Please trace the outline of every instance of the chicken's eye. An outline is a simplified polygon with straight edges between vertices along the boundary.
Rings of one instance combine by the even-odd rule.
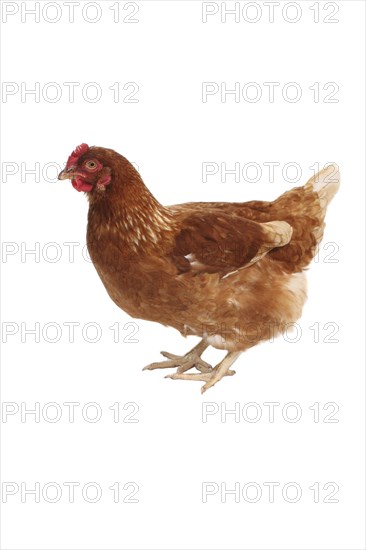
[[[91,160],[85,163],[85,167],[90,170],[95,170],[97,167],[97,163],[95,161]]]

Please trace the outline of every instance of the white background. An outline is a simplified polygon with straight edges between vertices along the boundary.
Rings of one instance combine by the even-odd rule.
[[[34,7],[34,2],[2,2],[3,10],[20,9],[2,25],[4,52],[2,63],[2,80],[31,88],[39,81],[41,98],[17,93],[3,97],[3,168],[19,170],[2,184],[2,239],[15,254],[3,256],[3,322],[19,329],[3,346],[2,399],[19,407],[56,402],[61,407],[62,419],[53,423],[43,414],[38,424],[30,414],[22,423],[20,412],[2,419],[2,481],[18,484],[20,489],[2,507],[2,548],[9,549],[337,549],[363,549],[364,369],[363,356],[363,225],[364,215],[363,52],[364,2],[319,3],[319,23],[314,23],[314,2],[298,2],[283,13],[284,3],[276,8],[274,22],[269,22],[269,8],[260,3],[245,12],[247,20],[261,14],[256,24],[229,16],[221,23],[220,11],[202,23],[202,2],[138,1],[137,23],[121,22],[133,8],[121,1],[120,22],[113,22],[112,2],[98,2],[101,18],[93,24],[82,18],[83,1],[75,10],[75,22],[69,23],[68,8],[61,2],[35,21],[33,15],[21,15],[21,9]],[[145,183],[163,204],[200,200],[271,200],[294,185],[281,171],[286,163],[297,163],[303,172],[297,186],[312,176],[314,163],[338,162],[343,184],[329,210],[323,244],[332,243],[308,269],[309,296],[300,324],[301,336],[292,343],[283,338],[251,349],[237,360],[235,377],[226,378],[201,397],[199,383],[164,380],[165,371],[142,372],[143,365],[158,360],[160,349],[182,354],[195,344],[196,338],[183,339],[175,330],[130,318],[110,301],[93,267],[80,252],[85,243],[87,200],[66,181],[54,181],[55,168],[41,174],[47,162],[63,166],[73,148],[81,142],[110,147],[137,163]],[[258,163],[264,172],[258,182],[220,180],[220,173],[202,182],[202,163]],[[262,98],[256,102],[215,94],[202,101],[202,82],[226,83],[228,88],[254,81],[262,88]],[[263,496],[255,503],[228,495],[226,504],[221,502],[220,483],[244,485],[251,482],[260,485]],[[23,481],[28,488],[53,482],[64,488],[59,502],[35,501],[30,494],[22,504],[20,486]],[[138,503],[114,502],[110,485],[131,482],[139,485]],[[114,102],[110,85],[137,82],[137,103]],[[83,484],[97,482],[103,493],[98,503],[85,502],[80,492]],[[239,407],[241,417],[212,415],[202,422],[202,406],[211,401],[211,410]],[[97,423],[84,420],[80,410],[88,402],[97,402],[103,415]],[[297,82],[303,96],[296,102],[284,101],[281,91],[288,82]],[[83,340],[82,327],[97,322],[103,335],[96,344]],[[301,499],[293,504],[281,496],[284,484],[292,482],[301,487]],[[96,81],[103,93],[98,103],[82,97],[82,87]],[[58,342],[49,343],[41,330],[48,323],[57,323],[62,333]],[[58,102],[41,94],[48,82],[55,82],[63,92]],[[302,415],[296,423],[284,419],[281,412],[294,401]],[[21,322],[29,329],[39,322],[41,331],[39,344],[31,334],[21,341]],[[325,103],[324,84],[338,83],[337,102]],[[129,402],[137,403],[136,424],[122,421],[132,409],[122,410]],[[125,323],[137,322],[137,343],[123,341],[129,331]],[[211,482],[219,491],[202,502],[202,483]],[[78,402],[74,423],[69,422],[65,402]],[[70,504],[65,482],[81,483]],[[271,103],[264,82],[280,82]],[[65,322],[77,322],[74,343],[70,343]],[[71,104],[64,82],[79,82]],[[264,162],[279,162],[272,184]],[[245,406],[253,401],[262,415],[256,423],[247,420],[256,410]],[[333,504],[323,500],[332,492],[326,482],[339,485]],[[109,406],[120,402],[121,419],[115,423]],[[322,409],[327,402],[340,407],[329,423],[323,420],[335,408]],[[224,353],[211,349],[204,357],[216,363]],[[279,482],[272,503],[265,482]],[[112,324],[120,323],[120,343],[113,343]],[[277,402],[274,422],[269,421],[267,402]],[[79,243],[72,263],[65,242]],[[316,103],[310,86],[319,81],[321,98]],[[20,252],[39,245],[40,258]],[[314,422],[313,403],[320,403],[320,422]],[[314,502],[313,483],[320,483],[320,502]],[[326,341],[336,323],[339,328],[333,343]],[[314,341],[314,323],[319,323],[319,342]],[[334,9],[337,23],[324,22]],[[39,163],[41,175],[26,174]],[[97,12],[91,5],[86,17],[95,19]],[[56,250],[61,251],[60,261],[50,261]]]

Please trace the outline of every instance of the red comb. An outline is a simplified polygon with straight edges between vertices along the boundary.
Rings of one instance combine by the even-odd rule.
[[[87,144],[83,143],[75,148],[75,149],[69,157],[67,162],[66,167],[67,168],[76,164],[81,156],[89,150],[89,146]]]

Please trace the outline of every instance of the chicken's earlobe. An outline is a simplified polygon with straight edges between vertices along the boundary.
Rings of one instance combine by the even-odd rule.
[[[111,182],[111,169],[108,167],[102,169],[102,171],[96,185],[99,190],[103,189],[104,190],[107,185]]]

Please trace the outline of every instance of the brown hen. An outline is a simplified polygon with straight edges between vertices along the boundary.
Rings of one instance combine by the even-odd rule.
[[[148,365],[145,369],[177,367],[176,373],[167,376],[174,379],[203,381],[202,393],[224,377],[236,373],[229,368],[244,350],[283,333],[289,325],[299,319],[306,297],[306,284],[304,270],[312,260],[323,234],[326,208],[339,187],[339,173],[336,165],[330,165],[308,181],[306,185],[286,192],[273,202],[253,201],[242,203],[188,203],[163,207],[152,195],[144,184],[138,172],[128,160],[113,150],[81,144],[72,154],[58,179],[70,178],[75,189],[87,192],[89,203],[87,243],[92,261],[109,295],[118,306],[133,317],[153,321],[176,328],[183,335],[199,336],[202,340],[184,356],[161,352],[168,360]],[[224,359],[213,368],[200,357],[208,345],[229,351]]]

